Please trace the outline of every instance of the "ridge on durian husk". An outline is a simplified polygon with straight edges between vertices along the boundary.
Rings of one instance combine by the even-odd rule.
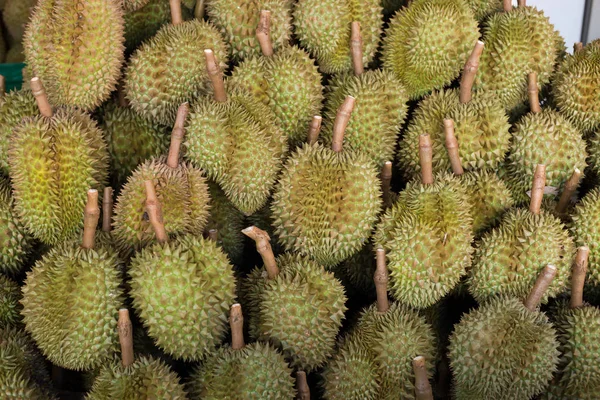
[[[21,288],[16,282],[0,273],[0,329],[4,329],[10,327],[19,326],[22,318],[20,312],[22,305],[20,304],[21,294]]]
[[[19,91],[11,91],[0,98],[0,173],[7,176],[9,173],[8,152],[10,139],[14,131],[24,118],[33,117],[39,114],[35,99],[30,91],[24,90]]]
[[[587,273],[587,283],[597,287],[600,287],[600,226],[598,221],[600,220],[600,188],[595,188],[586,195],[577,205],[572,215],[572,221],[570,228],[577,246],[586,246],[590,249]]]

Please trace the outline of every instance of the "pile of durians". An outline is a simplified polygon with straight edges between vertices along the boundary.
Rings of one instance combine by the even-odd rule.
[[[599,399],[600,391],[600,40],[569,49],[543,12],[521,1],[473,0],[113,0],[7,0],[0,3],[10,37],[21,37],[25,64],[23,88],[1,96],[0,100],[0,399],[301,399],[379,400],[384,399]]]

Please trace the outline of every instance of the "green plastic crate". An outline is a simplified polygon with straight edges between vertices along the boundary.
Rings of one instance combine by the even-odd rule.
[[[23,81],[23,77],[22,72],[25,65],[24,63],[11,63],[9,64],[0,64],[0,75],[5,77],[6,92],[13,90],[17,90],[21,89]]]

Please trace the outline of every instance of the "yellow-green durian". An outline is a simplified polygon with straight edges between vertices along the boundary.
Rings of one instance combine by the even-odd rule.
[[[503,0],[467,0],[467,3],[474,13],[476,18],[479,22],[483,22],[490,16],[496,13],[503,11]]]
[[[595,188],[586,195],[576,207],[572,215],[572,221],[570,228],[574,238],[575,242],[578,246],[586,246],[590,249],[588,269],[588,283],[596,286],[600,286],[600,194],[600,188]]]
[[[600,176],[600,130],[596,131],[588,136],[587,140],[588,146],[587,145],[588,159],[587,158],[588,165],[588,171],[591,170],[593,176]]]
[[[9,175],[8,152],[10,140],[13,133],[22,120],[26,118],[35,116],[39,113],[34,96],[29,90],[21,90],[19,91],[11,91],[0,98],[0,172],[4,175]]]
[[[10,37],[9,43],[13,44],[21,42],[25,31],[26,25],[29,20],[34,7],[39,0],[7,0],[2,11],[2,19]]]
[[[2,329],[13,326],[18,326],[21,320],[20,311],[22,307],[19,302],[21,298],[21,288],[15,281],[1,274],[0,275],[0,329]]]

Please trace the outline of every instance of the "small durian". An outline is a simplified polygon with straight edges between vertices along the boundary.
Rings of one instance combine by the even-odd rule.
[[[559,361],[558,344],[555,331],[545,314],[536,309],[557,271],[552,265],[547,265],[537,279],[524,304],[518,298],[502,296],[491,299],[463,316],[450,337],[449,357],[454,379],[454,398],[458,400],[465,399],[487,399],[502,400],[529,399],[540,393],[546,388]]]
[[[86,0],[70,1],[38,0],[37,4],[24,36],[24,46],[27,65],[35,76],[40,77],[45,84],[51,103],[60,106],[74,106],[87,110],[92,110],[109,98],[110,94],[116,87],[124,57],[124,33],[123,11],[119,0]]]
[[[599,222],[600,216],[600,188],[595,188],[586,195],[576,207],[572,215],[572,223],[570,228],[576,244],[580,246],[587,246],[589,249],[589,261],[588,282],[594,286],[600,286],[600,226]]]
[[[10,327],[19,325],[22,317],[21,316],[20,311],[22,307],[20,303],[21,296],[21,288],[15,281],[1,274],[0,275],[0,329],[4,329]]]
[[[12,45],[21,42],[24,34],[27,23],[29,22],[30,16],[38,0],[7,0],[2,11],[2,19],[4,23],[4,26],[8,32],[9,36],[9,42]]]
[[[231,346],[224,346],[209,356],[190,378],[190,394],[195,398],[206,400],[237,399],[252,400],[294,400],[296,393],[294,386],[294,380],[291,375],[292,371],[282,354],[269,344],[257,342],[248,345],[244,343],[243,317],[240,303],[231,306],[229,322],[231,329]]]
[[[479,29],[473,13],[464,0],[414,0],[409,6],[398,11],[392,19],[384,34],[382,54],[383,68],[394,74],[405,87],[408,95],[412,99],[417,99],[436,89],[441,89],[457,78],[473,46],[479,36]]]

